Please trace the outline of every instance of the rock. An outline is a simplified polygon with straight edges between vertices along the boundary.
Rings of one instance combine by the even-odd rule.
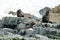
[[[32,28],[34,24],[33,22],[29,22],[25,24],[23,23],[21,23],[17,25],[16,29],[25,29]]]
[[[22,29],[17,33],[20,35],[25,36],[26,34],[26,30]]]
[[[38,12],[43,16],[43,14],[44,16],[47,10],[52,10],[48,7],[46,7],[42,9]]]
[[[0,20],[0,29],[2,25],[2,20]]]
[[[21,23],[19,24],[18,24],[16,28],[17,30],[20,29],[26,29],[28,28],[24,25],[26,24]]]
[[[32,28],[34,24],[35,25],[36,24],[32,21],[28,23],[26,23],[26,27],[28,28]]]
[[[34,36],[33,31],[33,29],[21,29],[16,33],[22,36],[29,37],[33,37]]]
[[[4,28],[1,30],[8,32],[15,34],[17,33],[17,31],[9,28]]]
[[[60,22],[60,4],[51,9],[50,16],[50,21],[55,22]]]
[[[0,29],[0,36],[8,35],[10,34],[2,29]]]
[[[52,7],[52,12],[55,13],[60,14],[60,3],[59,5],[54,7],[53,9]]]
[[[50,16],[49,20],[53,22],[58,22],[59,24],[60,20],[60,14],[56,13],[54,13],[50,12]]]
[[[4,17],[2,20],[2,28],[9,28],[13,29],[20,28],[20,29],[23,28],[30,28],[36,23],[38,23],[34,20],[23,17]],[[21,26],[22,26],[23,27],[21,27]]]
[[[60,29],[60,23],[53,23],[52,26],[52,28]]]
[[[57,36],[53,38],[57,39],[56,38],[60,36],[58,36],[60,32],[60,30],[53,28],[49,27],[45,27],[45,23],[44,26],[42,23],[38,24],[40,23],[36,24],[33,28],[33,33],[36,34],[47,36],[47,37],[52,35],[53,36]]]
[[[57,22],[57,23],[43,23],[40,20],[37,19],[37,20],[35,16],[32,16],[30,17],[28,16],[28,17],[27,16],[26,17],[5,17],[0,21],[1,27],[0,27],[0,37],[2,40],[23,40],[24,38],[25,40],[58,40],[59,39],[60,40],[60,23]],[[45,12],[45,10],[48,10],[49,8],[44,8],[44,10],[42,9],[43,11],[42,12],[44,13],[42,15],[44,15]],[[24,16],[25,16],[26,14]],[[11,12],[12,13],[12,12]],[[13,12],[14,13],[14,12]],[[16,13],[16,12],[15,12]],[[14,15],[14,14],[13,14]],[[29,18],[28,17],[29,17]],[[30,29],[31,28],[31,29]]]
[[[43,28],[41,23],[37,23],[39,24],[34,25],[33,30],[35,34],[42,34],[46,32],[44,32],[45,30]]]
[[[4,17],[2,20],[2,28],[9,28],[14,29],[19,23],[20,18],[18,17]]]
[[[26,29],[26,35],[24,36],[29,37],[34,37],[36,35],[33,33],[33,29],[32,28],[30,29]],[[32,30],[31,31],[31,29],[32,29]]]

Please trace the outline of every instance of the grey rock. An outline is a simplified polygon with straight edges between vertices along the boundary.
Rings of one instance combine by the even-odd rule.
[[[2,28],[9,28],[14,29],[18,26],[21,26],[26,27],[24,25],[29,24],[27,27],[30,27],[31,23],[30,24],[31,21],[34,22],[31,20],[27,18],[21,17],[4,17],[2,20]],[[21,24],[20,25],[20,23],[21,23]]]
[[[2,25],[2,20],[0,20],[0,29]]]
[[[53,28],[49,27],[44,27],[46,26],[41,23],[39,24],[40,23],[36,24],[33,28],[33,33],[36,34],[47,36],[47,37],[51,35],[55,36],[60,37],[58,35],[60,34],[60,30],[58,29]],[[53,37],[55,38],[57,37]]]
[[[13,34],[16,34],[19,35],[18,37],[21,35],[22,36],[31,38],[30,37],[37,37],[38,35],[43,35],[43,36],[50,37],[51,38],[54,39],[54,38],[56,39],[60,37],[60,23],[52,23],[51,25],[50,23],[42,23],[37,21],[37,20],[36,23],[35,22],[34,20],[32,21],[32,19],[29,19],[24,17],[6,17],[4,18],[0,22],[2,24],[2,28],[0,28],[0,36],[4,35],[5,36],[5,35],[12,36]],[[32,25],[31,23],[34,22],[35,24],[33,26],[31,26]],[[29,30],[29,28],[32,28],[33,30]],[[40,40],[41,37],[38,37],[39,39]],[[48,38],[47,40],[49,40]],[[53,35],[51,36],[51,35]],[[15,36],[15,35],[14,36]],[[16,37],[17,37],[17,36]],[[52,37],[53,36],[53,37]],[[42,40],[42,39],[41,40]]]
[[[21,23],[17,25],[17,29],[22,29],[26,28],[25,24]]]
[[[36,35],[33,33],[33,29],[32,28],[30,29],[26,29],[26,35],[24,36],[29,37],[34,37]],[[31,29],[32,29],[32,30],[31,31]]]
[[[60,29],[60,23],[53,23],[52,26],[52,28]]]
[[[9,28],[14,29],[19,23],[20,18],[18,17],[4,17],[2,20],[2,28]]]
[[[17,32],[18,31],[8,28],[4,28],[1,30],[11,33],[16,34]]]
[[[43,14],[44,16],[47,10],[52,10],[48,7],[46,7],[42,9],[38,12],[43,16]]]
[[[18,33],[20,35],[25,36],[26,34],[26,30],[25,29],[21,29]]]
[[[9,35],[9,33],[5,31],[4,32],[1,28],[0,31],[0,36]]]

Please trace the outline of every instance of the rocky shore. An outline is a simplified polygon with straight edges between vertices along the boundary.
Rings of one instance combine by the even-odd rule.
[[[60,23],[53,23],[51,24],[51,23],[42,23],[41,21],[37,21],[38,20],[30,21],[31,20],[23,17],[5,17],[2,20],[0,20],[0,39],[2,40],[3,39],[3,40],[14,40],[15,39],[15,40],[25,39],[25,40],[53,40],[54,39],[54,40],[57,40],[60,39],[60,36],[59,36],[60,35]],[[33,25],[30,22],[35,22],[35,24]],[[32,19],[31,19],[32,20]],[[30,22],[29,21],[30,21]],[[27,24],[28,23],[28,24]]]
[[[47,22],[44,23],[44,22],[42,22],[42,18],[38,18],[34,16],[29,14],[25,14],[23,12],[18,11],[18,14],[16,14],[16,12],[9,12],[9,14],[12,13],[12,15],[17,15],[17,17],[4,17],[4,18],[2,18],[2,20],[0,20],[0,40],[60,40],[60,22],[52,22],[52,23],[49,23],[49,22],[47,23]],[[47,7],[39,11],[41,15],[45,15],[46,12],[46,10],[50,9],[49,10],[52,10],[49,8]],[[21,13],[20,15],[19,13]],[[15,13],[15,14],[14,13]],[[28,16],[27,15],[28,15]],[[48,21],[49,21],[49,20]]]

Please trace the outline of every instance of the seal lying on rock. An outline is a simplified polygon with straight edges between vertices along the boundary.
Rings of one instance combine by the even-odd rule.
[[[31,21],[34,21],[35,23],[41,21],[40,19],[35,16],[28,13],[21,12],[23,11],[20,9],[18,9],[17,12],[10,11],[8,14],[11,14],[18,17],[25,18]]]
[[[33,16],[34,18],[34,16],[28,13],[21,12],[23,11],[20,9],[18,9],[17,12],[10,11],[8,14],[11,14],[15,16],[16,14],[18,18],[19,17],[23,17],[31,19]]]

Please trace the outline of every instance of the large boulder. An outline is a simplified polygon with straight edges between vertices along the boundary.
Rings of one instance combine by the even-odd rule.
[[[4,17],[2,20],[2,28],[9,28],[14,29],[19,23],[20,18],[18,17]]]
[[[57,29],[51,26],[53,25],[51,24],[50,23],[51,27],[50,26],[48,27],[47,28],[48,24],[46,27],[46,23],[42,24],[44,23],[40,23],[36,24],[33,28],[33,33],[35,34],[44,35],[48,37],[52,38],[53,35],[53,38],[58,38],[60,37],[59,34],[60,34],[60,30]],[[57,25],[56,27],[58,27]],[[54,37],[54,36],[55,36],[56,37]]]
[[[37,21],[32,19],[30,19],[23,17],[4,17],[2,20],[2,26],[0,27],[4,28],[8,28],[15,29],[21,28],[19,29],[24,28],[31,28],[35,23],[36,25]]]
[[[46,7],[40,10],[39,11],[39,12],[42,16],[45,15],[47,10],[52,10],[48,7]]]

